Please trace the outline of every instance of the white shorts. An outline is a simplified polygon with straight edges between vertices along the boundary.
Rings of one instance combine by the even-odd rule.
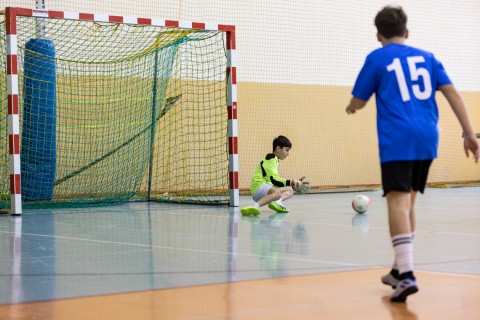
[[[253,194],[253,199],[256,203],[257,202],[262,198],[267,195],[268,195],[268,191],[273,188],[272,186],[265,183]]]

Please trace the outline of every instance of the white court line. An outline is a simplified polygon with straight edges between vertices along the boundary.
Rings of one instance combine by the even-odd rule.
[[[468,278],[479,278],[480,280],[480,275],[469,274],[453,273],[444,272],[432,271],[419,270],[415,270],[415,273],[426,273],[439,275],[450,276],[454,276]]]
[[[424,230],[420,229],[415,231],[415,234],[421,233],[432,234],[458,235],[463,236],[468,236],[479,237],[480,233],[474,233],[454,232],[446,231]],[[319,225],[330,226],[341,227],[350,228],[353,226],[350,224],[334,224],[330,223],[314,222],[309,222],[303,221],[301,222],[305,225]],[[384,230],[389,230],[388,227],[379,227],[369,226],[369,229]],[[290,221],[286,221],[284,222],[288,222]]]
[[[67,237],[44,235],[39,234],[23,233],[22,236],[27,236],[48,237],[58,239],[89,242],[96,243],[112,244],[130,246],[146,248],[151,248],[183,251],[194,252],[209,253],[229,255],[234,254],[237,256],[254,257],[258,257],[258,255],[253,254],[235,253],[222,251],[218,251],[199,249],[183,248],[164,246],[157,246],[153,245],[139,244],[120,242],[112,241],[96,240],[79,238]],[[345,263],[332,261],[321,260],[303,259],[282,257],[282,260],[317,263],[339,265],[339,266],[362,267],[366,267],[367,265],[362,264]],[[4,233],[11,234],[11,232],[0,231],[0,233]],[[374,266],[368,265],[369,267],[376,267]],[[377,267],[383,267],[382,265]]]

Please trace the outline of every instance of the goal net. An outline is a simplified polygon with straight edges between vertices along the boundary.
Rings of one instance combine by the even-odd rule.
[[[204,24],[173,21],[7,8],[5,21],[1,24],[0,67],[1,112],[0,127],[4,133],[1,144],[0,208],[11,207],[11,202],[20,192],[23,207],[71,207],[114,204],[132,200],[141,200],[236,205],[236,135],[231,111],[235,108],[231,51],[233,39],[232,26],[208,26]],[[15,160],[15,148],[21,160],[20,171]],[[21,179],[21,189],[14,184]],[[18,133],[14,124],[18,119]]]

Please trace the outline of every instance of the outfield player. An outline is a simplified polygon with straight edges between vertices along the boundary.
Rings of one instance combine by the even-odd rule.
[[[280,213],[287,213],[290,211],[282,203],[294,194],[294,189],[300,193],[304,193],[308,190],[309,186],[308,182],[304,181],[304,177],[300,179],[286,179],[279,176],[278,169],[279,161],[284,160],[289,154],[292,144],[287,137],[280,135],[273,140],[273,149],[272,153],[268,153],[259,163],[256,168],[255,172],[251,181],[251,186],[250,190],[254,201],[253,205],[241,209],[242,215],[260,215],[260,207],[268,204],[268,208]]]
[[[354,85],[351,101],[346,109],[347,114],[353,114],[359,109],[363,108],[371,96],[375,93],[377,112],[377,127],[381,165],[382,183],[388,206],[390,234],[395,258],[393,267],[390,273],[382,277],[382,282],[395,288],[389,300],[396,302],[405,302],[408,296],[418,291],[413,265],[413,235],[415,228],[415,200],[417,192],[424,192],[430,165],[437,154],[439,136],[438,125],[438,111],[434,92],[439,89],[446,98],[462,127],[464,136],[464,149],[468,158],[470,151],[475,161],[479,159],[479,146],[463,101],[448,76],[441,63],[430,53],[404,44],[404,40],[408,38],[407,17],[401,7],[386,6],[375,16],[375,25],[377,29],[377,39],[383,46],[371,52],[367,57]]]

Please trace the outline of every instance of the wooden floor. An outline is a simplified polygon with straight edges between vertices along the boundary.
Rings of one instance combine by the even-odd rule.
[[[295,319],[480,319],[480,188],[439,189],[433,188],[418,198],[418,228],[414,241],[416,275],[420,291],[409,297],[407,303],[391,303],[388,298],[393,289],[381,284],[380,277],[389,270],[392,254],[388,236],[385,200],[379,191],[362,193],[373,199],[373,205],[365,215],[355,215],[350,208],[351,193],[298,196],[285,203],[292,212],[287,215],[275,215],[266,207],[258,218],[240,217],[236,208],[135,203],[105,208],[31,211],[18,218],[0,215],[0,319],[180,319],[185,320],[214,319]],[[242,196],[241,205],[248,205],[251,200]]]
[[[424,272],[417,272],[422,287],[421,291],[407,303],[390,303],[389,299],[390,289],[379,286],[378,278],[385,270],[367,270],[361,271],[280,278],[209,285],[79,298],[27,304],[0,306],[1,319],[102,319],[106,320],[135,319],[260,319],[265,320],[320,319],[480,319],[478,300],[480,296],[480,277]]]

